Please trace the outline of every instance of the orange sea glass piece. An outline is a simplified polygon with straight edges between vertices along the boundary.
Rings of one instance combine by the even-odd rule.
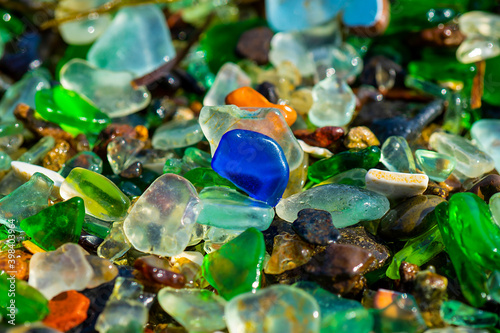
[[[285,104],[274,104],[270,102],[261,94],[252,88],[250,87],[242,87],[233,91],[226,96],[225,100],[226,104],[230,104],[235,105],[239,107],[260,107],[275,108],[279,109],[286,121],[289,126],[293,125],[297,118],[297,112],[291,107]]]
[[[27,280],[29,273],[29,260],[32,255],[28,253],[24,252],[20,250],[15,250],[14,253],[9,253],[6,251],[0,254],[0,275],[2,271],[7,272],[7,274],[13,274],[17,278],[23,280]]]
[[[67,331],[79,325],[87,319],[87,312],[90,304],[90,300],[82,294],[71,289],[70,291],[64,292],[56,296],[49,301],[48,305],[50,312],[48,316],[42,321],[45,325],[63,332]]]

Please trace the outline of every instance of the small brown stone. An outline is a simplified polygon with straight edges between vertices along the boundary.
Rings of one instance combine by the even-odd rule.
[[[186,280],[184,276],[179,272],[175,271],[171,266],[167,260],[151,255],[137,258],[134,263],[134,267],[148,280],[156,284],[164,285],[169,286],[175,288],[182,288],[186,284]]]
[[[280,274],[288,270],[290,270],[305,264],[310,260],[313,254],[314,248],[311,244],[304,242],[298,235],[285,233],[280,234],[275,236],[273,250],[271,257],[264,268],[264,272],[267,274]]]
[[[51,136],[56,139],[60,139],[68,141],[74,137],[71,134],[65,131],[58,125],[54,123],[39,119],[35,117],[35,111],[25,104],[22,103],[17,105],[16,109],[14,111],[14,116],[23,123],[24,126],[38,137]]]
[[[357,227],[351,227],[339,229],[341,236],[337,243],[340,244],[348,244],[355,245],[364,249],[371,253],[376,260],[373,261],[367,271],[372,271],[377,269],[383,266],[386,261],[390,256],[390,252],[388,248],[384,245],[378,242],[375,237],[367,232],[363,226],[359,226]]]
[[[236,47],[236,52],[243,57],[255,61],[259,65],[264,65],[269,62],[268,55],[269,53],[271,40],[274,34],[268,27],[258,27],[249,30],[243,33],[240,37]]]
[[[415,284],[413,290],[413,294],[421,310],[424,320],[429,327],[444,327],[445,324],[439,312],[442,304],[447,295],[448,282],[447,278],[436,273],[431,265],[427,270],[416,273]]]
[[[344,144],[347,148],[352,149],[352,148],[363,149],[372,146],[379,146],[380,142],[377,138],[369,128],[365,126],[352,127],[344,140]]]
[[[461,32],[457,24],[452,23],[450,24],[441,24],[436,27],[426,29],[422,30],[419,34],[423,42],[430,46],[439,47],[458,47],[463,41],[465,37]]]
[[[350,279],[355,276],[364,274],[376,259],[369,251],[358,246],[352,245],[331,243],[324,251],[317,254],[305,265],[305,271],[312,275],[332,278],[333,281],[341,281]]]
[[[71,145],[77,152],[88,151],[90,150],[90,144],[87,138],[83,133],[79,134],[74,138],[70,141]]]
[[[500,192],[500,175],[491,174],[484,177],[474,184],[470,190],[468,191],[477,195],[487,203],[489,203],[490,198],[496,193]]]
[[[344,135],[344,131],[341,127],[328,126],[317,129],[313,132],[309,130],[297,130],[293,132],[297,139],[299,139],[303,141],[309,145],[318,147],[327,148],[329,147],[342,137]]]
[[[70,143],[64,140],[58,139],[55,144],[54,148],[49,151],[43,159],[43,167],[58,172],[62,167],[66,161],[76,154],[75,150],[72,149]]]
[[[432,181],[429,181],[428,186],[426,190],[423,194],[426,195],[433,195],[441,197],[444,199],[447,199],[449,195],[449,190]]]

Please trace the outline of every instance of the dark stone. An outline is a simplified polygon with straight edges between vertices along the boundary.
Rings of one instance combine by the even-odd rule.
[[[372,271],[382,267],[390,256],[390,252],[388,248],[384,245],[377,241],[375,237],[367,232],[364,227],[360,226],[356,227],[351,227],[339,229],[341,237],[337,242],[339,244],[350,244],[355,245],[364,249],[371,253],[375,259],[367,271]]]
[[[415,282],[412,293],[416,300],[422,313],[422,315],[426,323],[430,327],[444,327],[445,324],[440,314],[440,309],[444,300],[447,298],[447,293],[448,279],[445,277],[434,272],[433,268],[424,271],[418,272],[415,279]]]
[[[340,236],[339,232],[333,224],[331,214],[327,211],[312,209],[304,209],[298,212],[298,218],[293,222],[292,227],[299,236],[309,243],[317,245],[327,245],[338,240]]]
[[[206,89],[191,75],[187,72],[179,68],[175,68],[173,71],[174,75],[175,74],[180,78],[181,86],[186,92],[191,93],[198,95],[202,95],[206,93]]]
[[[331,243],[324,251],[319,253],[312,257],[310,261],[304,265],[305,271],[311,275],[332,278],[332,280],[337,281],[347,280],[359,275],[362,275],[372,264],[376,259],[369,251],[354,245]]]
[[[418,236],[425,232],[436,223],[432,213],[437,205],[446,200],[441,197],[432,195],[418,195],[405,200],[400,203],[388,212],[380,221],[378,229],[378,235],[389,240],[407,240]]]
[[[423,129],[439,116],[441,115],[444,109],[444,100],[435,100],[420,110],[413,119],[405,116],[397,116],[392,118],[380,119],[374,120],[370,127],[373,132],[380,141],[383,142],[390,136],[402,136],[408,140],[412,140],[419,136]]]
[[[141,162],[137,161],[138,162],[133,163],[120,173],[120,176],[124,178],[130,179],[131,178],[135,178],[139,177],[142,173],[143,171],[143,167]]]
[[[279,98],[277,94],[275,86],[271,83],[266,81],[257,86],[255,90],[261,94],[270,102],[276,104],[278,103]]]
[[[481,179],[470,188],[469,192],[473,193],[477,195],[487,203],[489,203],[490,198],[496,193],[500,192],[500,175],[492,174],[486,176]]]
[[[56,139],[60,139],[64,140],[69,141],[73,140],[73,136],[69,133],[63,130],[58,124],[54,123],[41,119],[35,117],[35,111],[25,104],[21,104],[23,103],[17,105],[16,109],[14,111],[14,115],[17,119],[23,123],[24,127],[40,138],[46,136],[51,136]]]
[[[138,135],[134,127],[130,125],[126,124],[115,124],[113,123],[100,132],[96,141],[93,151],[95,153],[104,161],[107,161],[107,146],[114,138],[122,136],[122,137],[127,138],[137,139]]]
[[[78,242],[78,244],[84,248],[86,250],[91,253],[96,253],[99,246],[104,240],[101,238],[94,235],[88,233],[83,230],[82,229],[82,233]]]
[[[264,65],[269,62],[268,55],[269,53],[271,40],[274,34],[269,28],[265,27],[258,27],[249,30],[243,33],[240,37],[238,42],[236,46],[236,53],[241,56],[248,59],[255,61],[259,65]]]

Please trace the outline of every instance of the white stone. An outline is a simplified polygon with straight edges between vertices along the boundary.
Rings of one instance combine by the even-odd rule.
[[[369,169],[365,177],[366,187],[369,190],[385,195],[388,199],[393,200],[419,195],[424,193],[427,188],[429,179],[427,175],[423,174],[415,174],[394,172],[376,169]]]

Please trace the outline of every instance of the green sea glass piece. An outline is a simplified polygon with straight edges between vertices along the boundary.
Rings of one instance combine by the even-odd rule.
[[[68,199],[77,196],[82,198],[85,204],[86,213],[106,221],[113,221],[122,220],[127,215],[127,211],[130,206],[130,201],[128,197],[120,191],[118,187],[105,177],[92,171],[77,167],[72,170],[63,183],[60,189],[61,198]]]
[[[366,187],[366,181],[365,181],[367,170],[360,168],[355,168],[343,172],[336,175],[318,184],[313,186],[319,186],[329,184],[342,184],[360,187]]]
[[[226,325],[224,318],[224,309],[226,302],[223,298],[214,293],[207,290],[197,289],[176,289],[168,287],[159,291],[158,296],[158,301],[163,309],[190,332],[210,332],[224,329]]]
[[[256,200],[240,193],[235,190],[221,187],[207,187],[200,192],[199,196],[203,207],[197,220],[197,223],[220,228],[241,230],[254,227],[260,230],[265,230],[270,226],[275,214],[273,208],[262,201]]]
[[[0,314],[4,322],[13,325],[23,324],[23,323],[40,321],[49,314],[48,301],[38,290],[32,287],[25,281],[17,279],[9,274],[0,274]]]
[[[219,293],[224,298],[228,300],[238,295],[248,292],[253,292],[259,288],[265,252],[265,246],[263,234],[255,228],[250,228],[232,240],[225,244],[217,251],[207,254],[204,258],[202,268],[204,277]]]
[[[213,169],[209,168],[196,168],[187,172],[184,176],[187,179],[197,188],[202,188],[214,186],[224,187],[236,190],[239,190],[233,183],[217,174]]]
[[[392,136],[387,138],[382,146],[381,151],[381,157],[380,161],[386,166],[389,171],[407,173],[416,173],[415,161],[411,150],[405,138],[401,136]]]
[[[441,316],[445,322],[451,325],[465,326],[469,327],[480,328],[494,327],[498,321],[498,315],[493,313],[477,309],[455,300],[451,300],[443,303],[440,310]]]
[[[8,195],[4,197],[0,200],[0,224],[10,225],[13,224],[16,230],[21,232],[20,222],[24,219],[36,214],[48,206],[48,200],[54,184],[52,180],[46,176],[40,173],[35,173],[30,179],[30,180],[16,189]]]
[[[90,215],[85,215],[83,223],[83,230],[90,234],[94,235],[102,239],[106,238],[110,232],[112,225],[109,221],[104,221],[96,218]]]
[[[453,157],[445,154],[441,154],[433,151],[427,150],[419,149],[415,151],[415,157],[418,167],[432,180],[438,182],[442,182],[446,180],[455,168],[456,163],[456,159]]]
[[[30,237],[33,242],[42,248],[47,251],[52,251],[64,244],[69,242],[73,243],[77,243],[81,234],[85,213],[85,207],[82,199],[77,196],[66,201],[58,203],[44,209],[37,214],[21,221],[20,227]]]
[[[486,285],[487,277],[483,268],[470,258],[478,254],[469,252],[458,242],[461,235],[456,233],[458,228],[452,225],[452,220],[456,223],[462,223],[463,221],[456,221],[456,208],[455,206],[452,218],[449,205],[446,201],[435,207],[435,212],[441,234],[448,254],[454,267],[464,296],[469,301],[471,305],[479,307],[485,303],[488,292]],[[453,199],[456,195],[465,194],[472,194],[470,193],[457,193],[452,196]],[[468,201],[475,201],[474,199],[466,198],[462,198]],[[474,225],[477,221],[471,221]],[[459,199],[458,201],[464,201]]]
[[[488,279],[488,284],[487,284],[490,295],[494,301],[495,300],[498,303],[500,303],[500,271],[493,271]]]
[[[46,136],[42,138],[34,145],[27,151],[16,160],[32,164],[36,164],[42,161],[43,157],[54,147],[55,143],[55,139],[50,136]]]
[[[437,225],[435,225],[423,234],[408,241],[401,250],[395,253],[391,263],[387,269],[386,274],[390,279],[400,279],[399,267],[403,261],[405,261],[419,266],[424,264],[444,250],[444,246],[442,237]]]
[[[350,169],[357,168],[369,169],[375,167],[379,162],[381,155],[380,149],[376,146],[372,146],[357,152],[352,151],[348,151],[337,154],[329,158],[318,161],[311,165],[308,170],[308,178],[314,182],[319,183],[342,172],[344,172]]]
[[[41,90],[37,92],[35,98],[36,110],[46,120],[60,124],[76,128],[86,133],[98,133],[106,127],[111,122],[109,116],[99,110],[85,98],[73,91],[65,89],[61,86],[57,86],[53,88]]]
[[[11,166],[10,164],[12,161],[12,160],[8,154],[2,151],[0,151],[0,171],[5,171],[9,170]]]

